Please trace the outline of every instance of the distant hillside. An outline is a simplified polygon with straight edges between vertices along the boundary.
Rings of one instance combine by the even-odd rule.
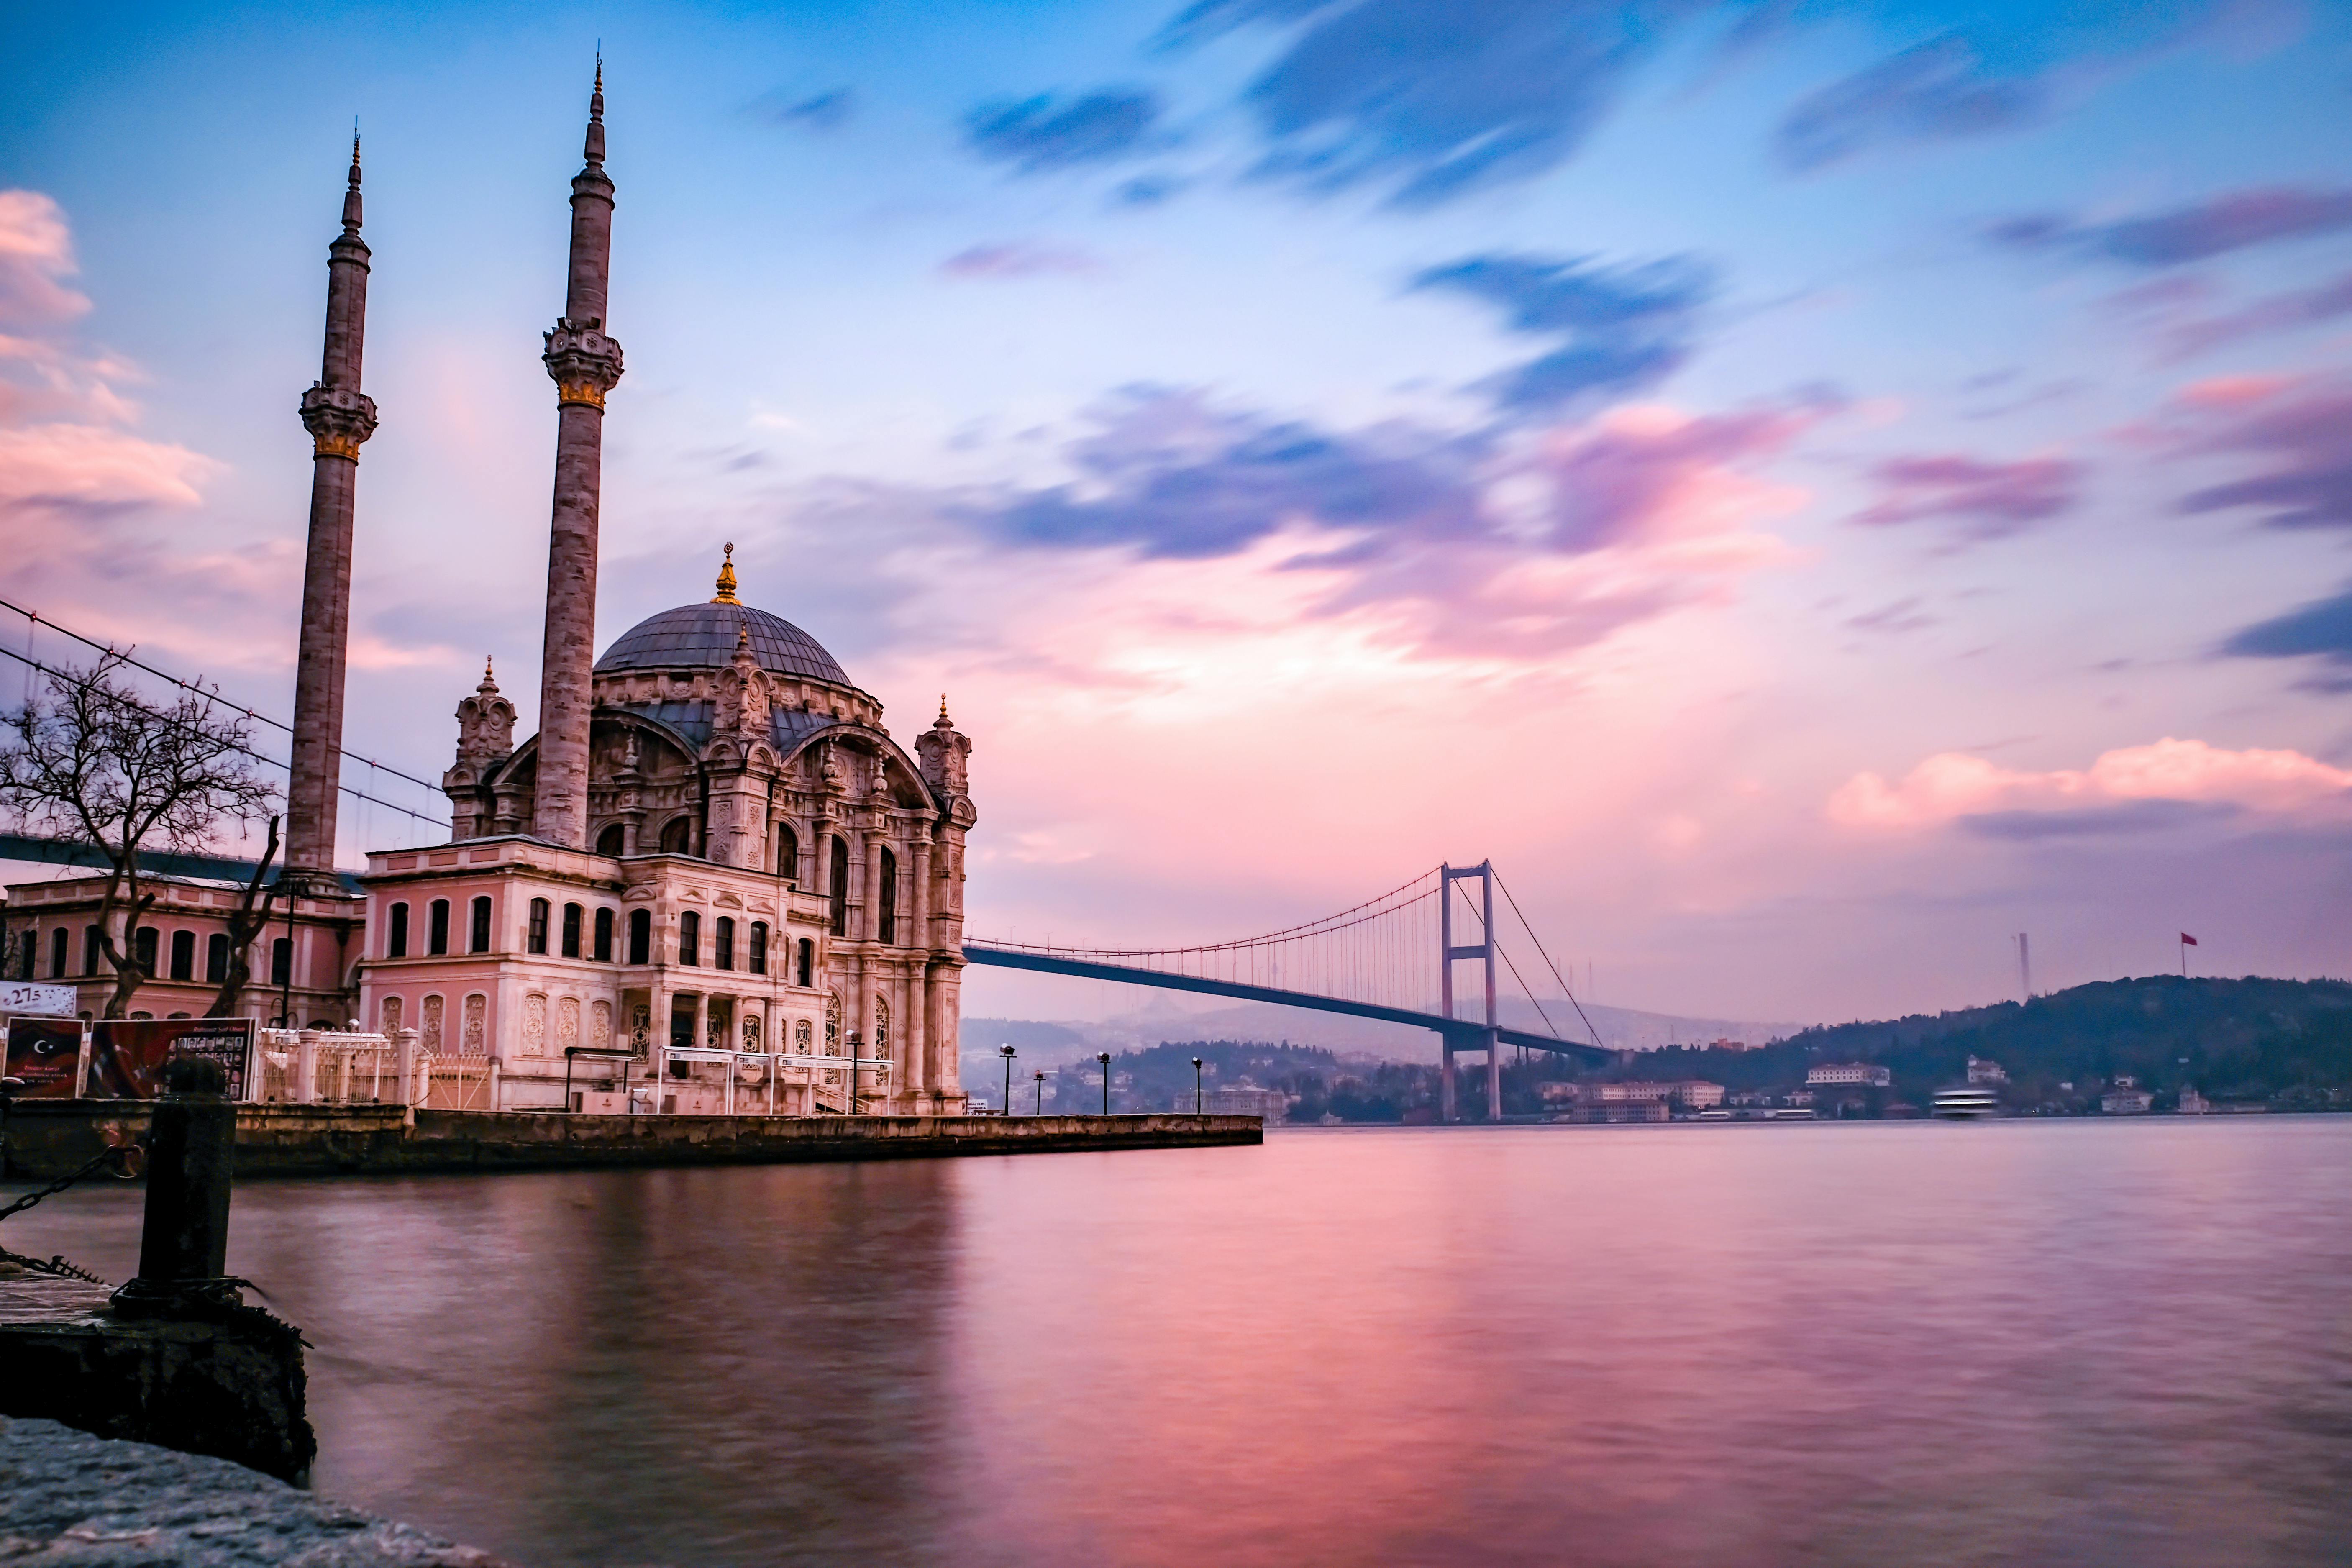
[[[1163,1041],[1205,1038],[1289,1042],[1344,1052],[1368,1053],[1390,1059],[1425,1062],[1436,1059],[1435,1036],[1425,1029],[1264,1004],[1240,1004],[1206,1009],[1153,1011],[1094,1021],[1044,1022],[970,1016],[961,1020],[961,1041],[964,1053],[992,1056],[1002,1042],[1045,1064],[1090,1058],[1098,1050],[1139,1050]],[[1586,1003],[1584,1012],[1603,1045],[1617,1050],[1649,1050],[1672,1043],[1733,1039],[1753,1044],[1795,1033],[1800,1026],[1792,1022],[1701,1018],[1655,1014]],[[1554,1028],[1573,1040],[1590,1038],[1573,1007],[1562,999],[1546,998],[1541,1014],[1524,999],[1504,999],[1499,1009],[1506,1026],[1531,1029]]]
[[[2352,984],[2335,981],[2192,979],[2158,976],[2087,984],[2021,1003],[1807,1029],[1760,1052],[1657,1052],[1607,1070],[1610,1077],[1700,1077],[1739,1089],[1801,1082],[1809,1065],[1827,1061],[1872,1061],[1890,1068],[1895,1094],[1916,1100],[1963,1078],[1969,1055],[1997,1060],[2011,1077],[2010,1100],[2021,1106],[2070,1107],[2095,1086],[2126,1074],[2164,1095],[2189,1085],[2213,1098],[2276,1100],[2286,1106],[2352,1105]]]

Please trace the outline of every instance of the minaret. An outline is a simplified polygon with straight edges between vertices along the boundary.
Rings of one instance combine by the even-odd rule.
[[[614,185],[604,172],[604,100],[599,61],[584,144],[584,167],[572,182],[569,281],[564,314],[545,336],[544,363],[558,386],[559,416],[543,650],[533,836],[565,847],[586,849],[587,794],[601,478],[601,443],[604,397],[624,373],[621,347],[604,333]]]
[[[314,439],[314,467],[294,707],[285,867],[290,883],[321,892],[341,893],[334,876],[358,448],[378,424],[374,404],[360,391],[370,249],[361,237],[362,207],[359,140],[355,132],[340,235],[331,244],[322,374],[300,401],[300,417]]]

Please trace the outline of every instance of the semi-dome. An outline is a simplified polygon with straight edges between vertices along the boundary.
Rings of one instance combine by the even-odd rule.
[[[719,578],[718,596],[709,602],[678,606],[646,618],[616,639],[593,665],[597,675],[644,668],[721,668],[732,661],[741,631],[748,628],[751,651],[761,667],[772,673],[856,689],[835,658],[807,633],[776,615],[741,604],[736,597],[730,547]]]

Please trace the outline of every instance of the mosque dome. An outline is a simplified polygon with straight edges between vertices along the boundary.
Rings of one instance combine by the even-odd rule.
[[[594,674],[603,675],[638,669],[714,668],[726,667],[734,658],[740,632],[748,628],[751,651],[760,666],[771,673],[856,689],[840,665],[812,636],[778,616],[744,605],[736,598],[730,545],[729,561],[720,574],[718,596],[709,602],[681,605],[647,617],[615,640],[594,663]]]

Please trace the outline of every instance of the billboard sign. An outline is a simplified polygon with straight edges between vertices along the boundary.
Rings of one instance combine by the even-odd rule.
[[[20,1080],[24,1087],[16,1091],[16,1099],[71,1099],[79,1093],[85,1026],[76,1018],[60,1019],[18,1016],[8,1021],[5,1051],[5,1076]]]
[[[27,1015],[64,1017],[72,1017],[77,1012],[77,988],[71,985],[40,984],[26,983],[0,983],[0,1016]]]
[[[174,1058],[203,1058],[219,1062],[226,1077],[229,1100],[246,1100],[255,1037],[255,1021],[246,1017],[150,1020],[101,1020],[92,1025],[86,1093],[93,1098],[154,1099],[163,1092],[163,1075],[164,1065]]]

